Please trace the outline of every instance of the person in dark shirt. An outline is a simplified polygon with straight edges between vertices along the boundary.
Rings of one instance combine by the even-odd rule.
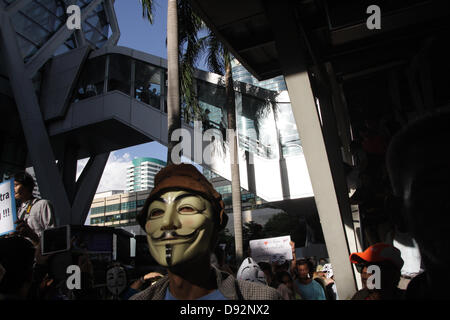
[[[404,262],[398,249],[389,244],[382,243],[378,243],[367,248],[364,252],[352,253],[349,260],[357,266],[357,270],[361,273],[361,277],[363,288],[356,293],[351,300],[396,300],[403,299],[405,293],[397,287],[400,280],[401,272]],[[371,266],[375,268],[373,273]]]
[[[408,125],[393,137],[388,149],[386,164],[395,198],[398,203],[398,213],[394,218],[397,227],[408,231],[418,244],[425,272],[411,280],[407,288],[406,299],[450,299],[450,292],[442,280],[442,270],[446,270],[450,262],[450,174],[448,144],[450,140],[450,108],[442,108],[418,119]]]

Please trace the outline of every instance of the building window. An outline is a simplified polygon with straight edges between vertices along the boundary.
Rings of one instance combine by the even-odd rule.
[[[109,64],[108,87],[108,92],[112,91],[117,90],[129,95],[131,88],[131,59],[123,55],[117,54],[111,54],[110,57]]]
[[[120,204],[114,204],[112,205],[107,205],[105,209],[106,209],[105,212],[110,212],[119,211],[120,209]]]
[[[104,82],[105,72],[105,68],[106,56],[101,56],[91,59],[86,62],[86,66],[84,67],[77,84],[75,88],[74,96],[73,101],[74,102],[95,96],[103,93]]]
[[[150,105],[158,109],[160,108],[161,84],[161,77],[162,69],[143,63],[139,61],[135,61],[135,78],[134,80],[135,84],[135,88],[134,97],[138,100]]]
[[[136,207],[136,201],[128,201],[130,202],[125,202],[121,204],[121,210],[126,210],[135,209]]]
[[[99,206],[101,207],[97,207],[91,208],[91,213],[92,215],[97,214],[104,214],[105,212],[105,207],[103,206]]]

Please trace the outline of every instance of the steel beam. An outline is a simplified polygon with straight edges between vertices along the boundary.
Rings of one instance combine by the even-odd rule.
[[[49,137],[42,116],[39,104],[31,78],[25,68],[20,50],[18,44],[15,31],[8,15],[3,10],[0,14],[1,27],[0,31],[1,37],[0,41],[11,86],[19,113],[31,161],[32,161],[40,189],[41,194],[52,202],[55,209],[57,224],[64,224],[69,222],[69,218],[70,206],[61,177],[59,174],[52,148],[50,144]]]
[[[73,34],[74,30],[69,30],[64,23],[60,28],[33,56],[26,64],[26,70],[28,74],[32,77],[52,56],[58,47],[62,44]],[[83,22],[87,17],[103,0],[93,0],[81,13],[81,21]]]
[[[121,34],[117,18],[112,0],[105,0],[104,7],[105,5],[105,11],[108,18],[108,21],[111,27],[112,33],[111,37],[106,42],[105,46],[117,45],[118,42]]]
[[[76,193],[71,212],[71,224],[80,225],[84,225],[86,219],[101,178],[109,156],[109,152],[103,154],[97,155],[90,158],[86,166],[80,176],[76,184]]]
[[[12,15],[20,10],[32,1],[33,0],[17,0],[13,2],[6,7],[6,10],[9,15]]]

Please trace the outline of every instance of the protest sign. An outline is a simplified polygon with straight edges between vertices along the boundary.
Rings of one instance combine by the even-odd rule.
[[[15,231],[15,227],[14,223],[16,219],[16,210],[14,192],[14,184],[13,179],[0,183],[0,236]]]
[[[283,236],[281,237],[269,238],[265,239],[251,240],[250,242],[251,256],[256,262],[266,262],[271,263],[275,261],[284,261],[293,259],[292,254],[292,249],[290,243],[291,239],[290,236]]]

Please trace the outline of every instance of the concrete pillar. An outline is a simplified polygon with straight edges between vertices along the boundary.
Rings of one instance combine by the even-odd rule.
[[[334,270],[338,293],[341,299],[349,299],[356,291],[355,277],[349,259],[350,251],[346,233],[353,231],[350,207],[348,211],[350,220],[341,216],[342,202],[342,194],[333,176],[333,165],[326,145],[316,105],[315,97],[313,93],[300,39],[299,27],[295,21],[295,10],[289,5],[289,1],[266,1],[265,4],[268,15],[272,21],[272,29],[274,33],[280,63],[287,85],[293,112],[301,140],[312,184],[315,199],[329,256]],[[324,120],[324,127],[329,124]],[[335,158],[335,152],[331,158]]]

